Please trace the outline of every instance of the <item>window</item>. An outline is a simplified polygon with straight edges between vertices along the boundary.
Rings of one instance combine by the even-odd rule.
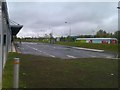
[[[6,35],[4,35],[3,41],[3,45],[6,45]]]

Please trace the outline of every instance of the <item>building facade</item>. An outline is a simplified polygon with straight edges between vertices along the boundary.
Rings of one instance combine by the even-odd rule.
[[[7,55],[8,51],[11,51],[11,34],[12,36],[9,22],[9,20],[7,8],[6,2],[0,2],[0,82],[2,83],[2,71],[4,66],[7,59]],[[0,85],[2,86],[2,84]]]
[[[118,40],[115,38],[77,38],[76,41],[83,43],[96,43],[109,44],[117,44]]]
[[[13,36],[14,38],[20,30],[23,26],[24,25],[16,24],[18,25],[12,24],[14,25],[10,24],[10,21],[7,9],[7,2],[6,4],[5,0],[3,1],[5,2],[0,1],[0,90],[2,87],[2,72],[4,68],[7,58],[8,51],[9,52],[13,51],[12,50],[12,48],[13,42],[12,44],[13,40]]]

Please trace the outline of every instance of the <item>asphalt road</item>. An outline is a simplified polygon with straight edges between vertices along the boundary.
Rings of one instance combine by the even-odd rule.
[[[19,51],[24,54],[40,55],[43,56],[60,58],[67,59],[82,58],[115,58],[115,55],[110,53],[104,52],[105,51],[101,52],[88,50],[80,49],[78,49],[66,46],[60,45],[47,44],[41,43],[36,43],[24,42],[20,43],[22,44],[18,43],[18,45]]]

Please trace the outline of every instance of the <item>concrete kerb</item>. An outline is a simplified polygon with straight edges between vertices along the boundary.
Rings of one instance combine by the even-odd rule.
[[[120,60],[120,58],[106,58],[108,59],[119,60]]]
[[[115,58],[107,58],[109,59],[120,59],[120,58],[118,58],[118,54],[117,53],[108,51],[95,49],[83,48],[75,47],[73,47],[71,48],[84,50],[90,51],[103,53],[107,53],[111,54],[115,56]]]
[[[62,46],[64,46],[68,48],[73,48],[79,50],[83,50],[96,52],[105,53],[105,52],[110,54],[114,54],[115,56],[115,58],[107,58],[109,59],[120,59],[120,58],[118,58],[118,54],[114,52],[105,51],[105,50],[94,49],[86,48],[76,47],[63,45],[59,45]],[[57,45],[59,44],[55,44],[53,45]]]
[[[13,47],[15,51],[15,52],[20,53],[21,53],[18,48],[15,42],[13,45]]]
[[[88,48],[76,47],[63,45],[59,45],[61,46],[64,46],[68,48],[71,48],[80,50],[84,50],[97,52],[104,52],[104,50],[92,49]],[[54,45],[58,45],[59,44],[52,44]]]
[[[16,49],[14,43],[12,43],[12,50],[10,51],[15,52],[16,52]]]
[[[73,47],[71,48],[77,49],[90,51],[99,52],[104,52],[104,50],[93,49],[85,48]]]

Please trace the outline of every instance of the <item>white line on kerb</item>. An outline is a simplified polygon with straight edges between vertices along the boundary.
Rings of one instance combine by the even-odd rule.
[[[67,57],[72,58],[77,58],[77,57],[69,55],[67,55]]]
[[[86,50],[99,52],[104,52],[104,50],[100,50],[94,49],[85,48],[73,47],[73,48],[77,49]]]
[[[111,56],[107,56],[106,58],[113,58]]]

